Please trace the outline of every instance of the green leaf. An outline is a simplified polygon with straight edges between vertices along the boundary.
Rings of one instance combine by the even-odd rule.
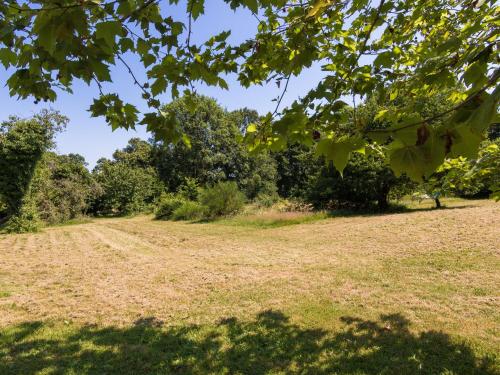
[[[324,156],[327,161],[331,161],[335,167],[340,173],[342,175],[352,152],[362,150],[364,146],[364,142],[358,138],[352,138],[342,137],[337,139],[327,138],[321,140],[317,145],[315,154]]]
[[[433,130],[430,130],[428,137],[424,144],[419,146],[420,150],[422,151],[425,163],[424,166],[424,176],[428,177],[437,170],[440,165],[444,162],[446,151],[445,138],[439,133]]]
[[[487,82],[487,66],[486,62],[480,61],[476,61],[468,67],[463,75],[462,79],[466,85],[472,85],[473,87],[480,86]]]
[[[257,13],[258,11],[258,1],[256,0],[242,0],[243,5],[244,5],[250,9],[253,13]]]
[[[453,158],[457,158],[461,156],[466,157],[472,159],[476,158],[480,144],[483,140],[483,135],[475,132],[466,124],[463,124],[458,126],[453,129],[453,133],[451,149],[449,157]]]
[[[201,15],[204,13],[204,0],[188,0],[188,2],[187,6],[188,12],[190,12],[194,20],[195,20]]]
[[[307,15],[307,17],[313,17],[317,15],[318,13],[322,11],[322,9],[326,7],[330,2],[330,0],[317,0],[313,6],[310,9]]]
[[[390,156],[390,165],[397,177],[404,173],[412,179],[418,182],[422,182],[426,171],[423,154],[417,146],[408,146],[394,150]]]
[[[381,110],[375,115],[374,120],[377,121],[382,120],[388,112],[388,109],[383,109]]]
[[[7,48],[2,48],[4,49],[0,49],[0,61],[4,66],[7,69],[10,65],[15,65],[17,60],[17,56],[11,49]]]
[[[486,93],[485,92],[486,98],[482,104],[474,111],[472,115],[469,119],[467,123],[475,133],[482,134],[489,126],[497,113],[499,98],[500,100],[500,84],[491,95]]]
[[[117,36],[122,35],[123,31],[121,23],[118,21],[107,21],[96,24],[96,28],[95,35],[97,39],[103,39],[109,47],[114,48],[115,44],[115,40]]]
[[[132,39],[128,38],[124,38],[120,39],[120,48],[122,53],[129,51],[132,51],[134,48],[134,43]]]
[[[48,25],[42,28],[39,32],[38,41],[39,45],[52,55],[54,53],[56,46],[56,26],[57,25],[53,24],[52,25]]]
[[[252,124],[249,124],[246,130],[247,133],[253,133],[257,131],[257,125],[254,123],[250,123]]]
[[[155,81],[151,86],[151,94],[154,96],[156,96],[161,93],[165,91],[167,86],[167,82],[163,76],[162,76],[155,80]]]
[[[387,51],[380,53],[374,61],[373,63],[375,67],[379,68],[382,67],[390,67],[393,62],[393,53],[388,51]]]

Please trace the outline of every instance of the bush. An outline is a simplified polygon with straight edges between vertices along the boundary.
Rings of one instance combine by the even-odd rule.
[[[204,217],[206,211],[206,207],[195,201],[184,201],[181,205],[174,210],[171,216],[172,220],[198,220]]]
[[[9,233],[22,233],[35,232],[39,230],[41,225],[41,222],[38,216],[36,208],[32,202],[25,202],[18,213],[10,217],[4,224],[0,229],[4,232]]]
[[[245,196],[238,188],[237,184],[234,182],[219,182],[213,186],[203,189],[200,194],[200,202],[206,207],[207,211],[206,213],[207,217],[215,217],[231,215],[241,211],[245,202]]]
[[[186,177],[184,180],[183,184],[178,187],[177,193],[182,197],[187,200],[194,201],[198,200],[198,196],[200,188],[195,178]]]
[[[155,215],[156,219],[160,219],[167,220],[171,218],[175,210],[182,206],[186,201],[185,199],[177,195],[170,193],[165,193],[161,195],[161,196],[156,206]]]

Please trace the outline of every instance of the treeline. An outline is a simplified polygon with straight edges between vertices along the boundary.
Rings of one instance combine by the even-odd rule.
[[[62,223],[83,216],[116,216],[155,211],[157,218],[186,219],[210,218],[238,212],[246,201],[267,207],[284,198],[307,202],[319,209],[347,208],[352,209],[387,209],[390,200],[417,191],[435,198],[438,203],[441,195],[453,194],[465,197],[488,196],[492,186],[499,184],[499,143],[494,128],[490,133],[491,140],[484,142],[478,157],[474,159],[448,159],[430,179],[418,185],[404,176],[396,177],[383,157],[375,152],[353,154],[342,175],[331,165],[316,157],[313,141],[310,146],[293,144],[281,151],[263,151],[252,156],[242,140],[249,124],[259,121],[257,111],[245,109],[230,112],[224,109],[213,99],[199,96],[195,100],[182,98],[171,103],[168,109],[174,112],[185,138],[176,144],[165,144],[161,141],[132,139],[125,148],[116,151],[111,159],[100,159],[93,170],[89,171],[83,157],[79,155],[58,155],[53,152],[55,134],[64,128],[68,119],[56,112],[44,111],[28,120],[12,118],[1,124],[0,132],[0,223],[5,231],[20,232],[33,230],[41,225]],[[374,119],[378,110],[368,102],[358,110],[366,119],[369,127],[384,127]],[[428,112],[435,98],[420,108]]]

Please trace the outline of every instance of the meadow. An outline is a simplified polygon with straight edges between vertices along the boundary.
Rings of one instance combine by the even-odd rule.
[[[491,201],[445,200],[446,209],[430,210],[431,203],[412,203],[406,211],[383,214],[349,215],[274,213],[242,216],[211,222],[186,222],[158,221],[149,216],[92,220],[81,224],[47,228],[35,234],[0,235],[0,374],[402,374],[500,374],[500,239],[500,205]]]

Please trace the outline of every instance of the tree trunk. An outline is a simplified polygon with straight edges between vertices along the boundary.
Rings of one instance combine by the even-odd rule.
[[[438,197],[437,197],[435,198],[434,198],[436,206],[436,208],[439,208],[437,209],[441,208],[441,203]]]
[[[383,210],[387,210],[388,206],[389,208],[388,197],[388,193],[385,193],[380,195],[378,201],[377,199],[378,207],[379,209],[383,211]]]

